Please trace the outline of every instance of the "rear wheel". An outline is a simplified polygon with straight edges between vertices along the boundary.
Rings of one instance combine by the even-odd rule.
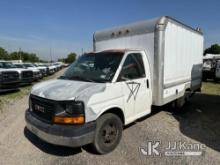
[[[94,141],[92,145],[93,149],[99,154],[105,154],[110,152],[114,150],[119,143],[122,135],[122,130],[123,128],[121,119],[117,116],[111,113],[109,113],[102,115],[97,121],[97,125],[96,130],[95,137]]]

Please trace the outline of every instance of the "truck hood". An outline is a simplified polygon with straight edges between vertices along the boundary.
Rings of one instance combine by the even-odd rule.
[[[27,69],[34,70],[38,70],[38,71],[40,70],[36,67],[27,67]]]
[[[36,68],[39,69],[46,70],[48,68],[39,66]]]
[[[7,69],[0,68],[0,71],[7,71]]]
[[[77,97],[86,93],[95,93],[105,88],[105,83],[101,83],[85,82],[81,81],[65,80],[58,79],[56,80],[52,80],[40,83],[36,85],[32,88],[31,94],[41,97],[53,100],[60,100],[58,101],[67,100],[73,100],[77,98]]]
[[[10,68],[12,69],[8,69],[6,70],[12,71],[16,71],[20,73],[24,71],[31,71],[31,70],[19,68]]]
[[[40,72],[40,70],[36,68],[32,67],[29,67],[28,69],[34,72]]]

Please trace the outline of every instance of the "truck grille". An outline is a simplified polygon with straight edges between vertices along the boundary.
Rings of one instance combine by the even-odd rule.
[[[8,71],[6,72],[2,72],[2,81],[5,82],[12,82],[20,80],[19,79],[19,73],[15,71]]]
[[[33,72],[31,71],[23,71],[22,74],[22,78],[32,78],[33,76]]]
[[[54,115],[54,105],[46,99],[31,95],[30,97],[31,101],[31,105],[30,105],[32,109],[33,114],[39,119],[46,122],[51,123]]]

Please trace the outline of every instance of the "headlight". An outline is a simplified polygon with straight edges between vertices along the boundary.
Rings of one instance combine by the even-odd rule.
[[[54,117],[54,123],[59,124],[83,124],[85,123],[84,106],[83,102],[79,101],[73,101],[71,102],[66,102],[62,107],[64,108],[65,112],[66,113],[61,113],[61,115],[58,115]]]
[[[74,102],[67,103],[65,107],[65,110],[68,114],[73,115],[77,115],[84,114],[84,106],[83,102],[79,101],[72,101]]]
[[[29,110],[32,111],[32,101],[30,97],[29,98]]]

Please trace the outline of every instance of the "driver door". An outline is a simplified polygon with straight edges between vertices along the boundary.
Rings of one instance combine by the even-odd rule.
[[[151,94],[149,78],[150,74],[149,75],[149,70],[145,70],[145,66],[146,64],[143,60],[146,55],[144,55],[141,53],[132,53],[128,54],[125,60],[120,73],[118,79],[122,84],[123,93],[124,101],[124,105],[128,120],[131,122],[140,117],[145,115],[146,114],[150,113],[151,103]]]

